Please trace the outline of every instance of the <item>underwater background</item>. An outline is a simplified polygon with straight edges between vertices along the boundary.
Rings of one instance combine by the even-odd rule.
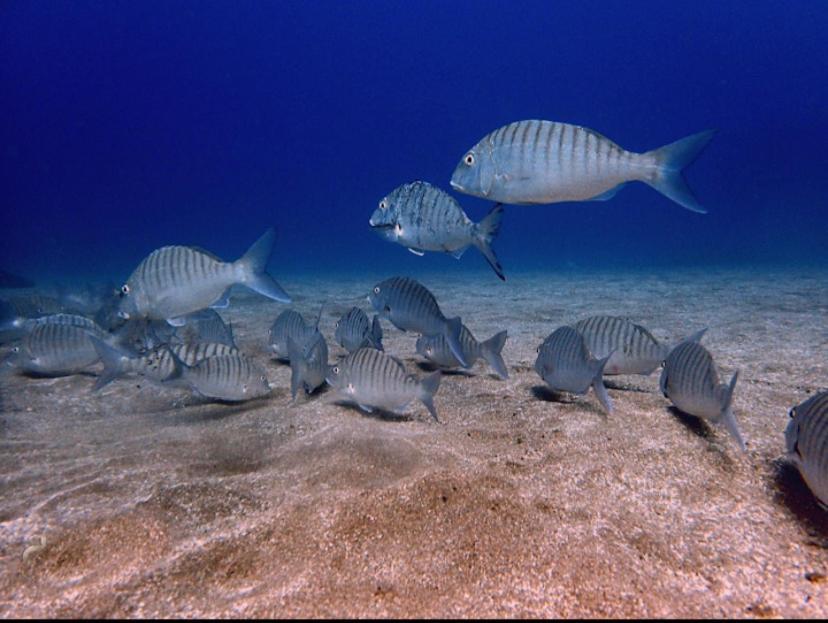
[[[775,2],[533,1],[183,2],[4,2],[0,8],[0,180],[2,191],[0,266],[38,280],[111,278],[119,284],[149,251],[166,244],[197,244],[228,260],[237,258],[272,223],[279,233],[270,271],[280,280],[293,273],[467,271],[508,293],[475,251],[458,261],[438,253],[419,258],[379,238],[367,223],[380,198],[402,183],[422,178],[452,193],[475,222],[492,204],[451,191],[448,180],[464,151],[489,132],[511,121],[534,118],[579,124],[598,131],[628,150],[645,151],[712,127],[718,134],[684,175],[708,215],[689,212],[643,184],[630,184],[611,201],[506,207],[501,233],[493,244],[506,272],[641,269],[716,265],[759,269],[770,264],[824,266],[828,257],[826,142],[828,138],[828,3],[816,1]]]

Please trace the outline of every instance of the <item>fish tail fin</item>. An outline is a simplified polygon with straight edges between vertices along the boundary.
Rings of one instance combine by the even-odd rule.
[[[614,352],[613,350],[607,357],[599,360],[596,373],[593,379],[592,386],[598,399],[608,414],[612,415],[613,411],[612,402],[603,381],[604,368]]]
[[[739,373],[738,369],[733,375],[730,382],[724,392],[722,414],[721,419],[727,430],[732,435],[739,445],[740,449],[746,453],[746,446],[740,431],[736,420],[732,410],[732,402],[734,390],[738,377]]]
[[[93,335],[88,335],[89,338],[104,367],[95,384],[92,389],[93,393],[98,391],[113,381],[125,375],[127,371],[125,364],[128,358],[123,352],[108,344]]]
[[[382,342],[383,334],[379,316],[375,314],[373,318],[370,336],[370,341],[373,347],[380,351],[384,350]]]
[[[247,287],[267,297],[282,303],[291,303],[291,298],[266,271],[266,267],[273,249],[276,234],[274,228],[269,228],[248,250],[236,263],[242,269],[241,283]]]
[[[507,331],[505,330],[498,333],[491,338],[481,343],[481,354],[500,378],[503,379],[508,379],[508,371],[501,354],[507,338]]]
[[[485,218],[475,225],[475,234],[473,239],[473,243],[485,258],[500,279],[504,281],[506,280],[503,270],[493,250],[492,245],[494,239],[499,232],[503,211],[503,204],[497,203],[490,211]]]
[[[467,368],[471,367],[463,354],[462,346],[460,341],[460,337],[463,325],[460,317],[447,319],[444,328],[444,336],[454,356],[458,361],[462,367]]]
[[[420,384],[420,399],[426,407],[435,421],[439,423],[437,412],[433,402],[433,398],[439,388],[441,377],[441,372],[437,371],[423,378]]]
[[[661,193],[688,210],[703,214],[707,212],[697,201],[682,175],[682,170],[694,161],[711,139],[716,131],[708,130],[684,138],[662,147],[645,153],[644,156],[652,158],[657,166],[657,170],[654,178],[642,180]]]
[[[307,370],[307,365],[304,350],[290,335],[287,340],[288,354],[290,360],[291,374],[291,395],[295,401],[299,389],[303,383]]]

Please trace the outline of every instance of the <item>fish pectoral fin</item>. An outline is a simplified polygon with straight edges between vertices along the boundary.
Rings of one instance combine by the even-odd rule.
[[[181,327],[185,325],[186,321],[185,317],[178,317],[174,318],[169,318],[165,321],[170,325],[174,327]]]
[[[359,403],[357,403],[360,409],[361,409],[365,412],[369,413],[373,413],[373,408],[370,406]]]
[[[210,305],[210,309],[225,309],[229,307],[230,303],[230,298],[231,288],[227,288],[220,296],[215,302]]]
[[[425,252],[419,249],[414,248],[410,247],[407,247],[409,251],[413,254],[421,257],[424,256]]]
[[[459,260],[468,248],[468,246],[452,251],[446,250],[446,254],[447,253],[454,257],[454,258]]]

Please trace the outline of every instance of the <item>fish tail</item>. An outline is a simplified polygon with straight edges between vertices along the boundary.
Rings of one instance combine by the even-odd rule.
[[[473,243],[481,253],[501,280],[506,280],[503,270],[493,250],[492,245],[494,239],[499,232],[503,210],[502,204],[497,203],[490,211],[485,218],[475,225],[475,231],[473,239]]]
[[[369,338],[370,338],[370,342],[373,347],[380,351],[384,350],[382,342],[383,334],[379,316],[375,314],[373,318],[372,326]]]
[[[433,402],[433,398],[439,388],[441,377],[441,373],[439,370],[423,378],[420,384],[420,399],[426,407],[435,421],[439,423],[436,409]]]
[[[739,375],[738,369],[733,375],[729,384],[725,391],[724,396],[721,420],[730,434],[735,438],[742,451],[746,453],[746,446],[732,410],[732,400],[735,386]]]
[[[501,354],[507,338],[507,331],[505,330],[498,333],[488,340],[481,343],[481,354],[501,379],[508,379],[508,372],[506,366]]]
[[[96,392],[113,381],[125,375],[126,371],[125,361],[128,359],[124,353],[94,336],[89,334],[89,338],[104,367],[95,384],[92,391]]]
[[[288,337],[287,341],[288,353],[291,369],[291,394],[294,401],[307,372],[307,363],[305,359],[304,350],[292,337]]]
[[[457,318],[447,319],[444,328],[444,336],[448,345],[454,356],[457,359],[461,366],[467,369],[471,367],[463,354],[462,346],[460,341],[460,337],[462,329],[462,322],[460,318],[456,317]]]
[[[609,396],[606,388],[603,382],[603,375],[605,366],[615,351],[613,351],[606,357],[599,361],[596,373],[593,380],[592,386],[598,399],[608,414],[612,415],[613,411],[612,402]]]
[[[697,201],[682,175],[682,170],[694,161],[713,136],[715,130],[708,130],[684,138],[662,147],[645,153],[644,158],[650,157],[657,165],[657,172],[653,178],[643,180],[655,189],[688,210],[703,214],[707,212]]]
[[[282,303],[291,303],[291,298],[273,278],[266,271],[266,267],[273,249],[276,234],[274,229],[270,228],[260,237],[236,263],[243,271],[241,283],[247,287],[267,297]]]

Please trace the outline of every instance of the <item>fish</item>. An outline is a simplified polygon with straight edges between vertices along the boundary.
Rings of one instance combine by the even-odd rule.
[[[359,308],[353,307],[337,321],[335,328],[335,340],[350,353],[364,347],[370,347],[382,351],[383,349],[382,340],[383,334],[378,315],[374,315],[373,321],[369,322],[367,314]]]
[[[501,280],[506,280],[503,270],[492,248],[492,242],[499,232],[503,210],[503,206],[497,203],[479,224],[470,220],[460,205],[451,195],[427,182],[415,181],[399,186],[383,198],[369,220],[369,225],[379,234],[390,241],[398,243],[417,255],[423,255],[425,251],[445,252],[459,260],[468,247],[473,245],[478,249]]]
[[[318,325],[321,318],[321,309],[315,325],[311,326],[307,325],[301,315],[293,309],[282,311],[272,325],[269,331],[269,344],[276,359],[284,361],[290,361],[290,356],[287,341],[290,336],[302,346],[311,339],[318,330]]]
[[[99,358],[90,338],[95,334],[86,329],[68,324],[44,323],[35,326],[25,334],[20,344],[15,346],[4,361],[5,365],[29,373],[52,376],[60,376],[74,374],[85,370],[96,363]]]
[[[171,337],[171,343],[200,343],[200,342],[225,344],[232,347],[236,346],[233,335],[232,324],[225,324],[221,316],[214,309],[204,309],[183,317],[184,325],[175,328]]]
[[[268,395],[271,390],[265,371],[257,364],[241,353],[209,357],[203,359],[191,367],[176,357],[177,373],[166,381],[180,380],[187,384],[199,394],[207,398],[231,402],[240,402]]]
[[[427,336],[444,335],[451,351],[462,367],[466,368],[470,367],[465,357],[460,340],[462,325],[461,318],[457,317],[449,319],[444,316],[433,294],[416,280],[406,277],[393,277],[375,285],[368,297],[373,309],[382,317],[386,318],[395,326],[404,331],[412,331]]]
[[[324,384],[328,366],[328,350],[326,341],[320,332],[316,331],[314,335],[302,345],[289,335],[287,341],[291,370],[291,394],[294,401],[300,387],[304,387],[306,394],[314,392],[318,387]]]
[[[413,400],[419,400],[424,404],[435,421],[440,422],[432,399],[439,388],[441,373],[438,371],[421,379],[407,373],[401,362],[381,351],[371,348],[361,348],[326,370],[326,382],[354,402],[363,410],[370,413],[376,408],[400,414]]]
[[[466,359],[471,366],[481,357],[486,360],[498,376],[502,379],[508,379],[508,371],[502,357],[501,353],[507,338],[507,331],[501,331],[489,339],[479,343],[469,329],[464,324],[460,334],[460,341]],[[430,361],[439,366],[449,368],[459,367],[460,363],[454,356],[442,335],[436,336],[421,336],[416,343],[416,351]]]
[[[716,424],[723,424],[737,442],[742,451],[747,450],[732,409],[733,392],[739,375],[738,369],[733,375],[729,384],[720,383],[718,373],[712,357],[705,347],[693,340],[685,340],[671,350],[665,361],[659,383],[662,394],[667,398],[681,411],[691,415],[705,418]]]
[[[275,239],[275,231],[271,228],[264,233],[241,258],[234,262],[225,262],[216,256],[197,247],[179,246],[165,246],[150,253],[136,268],[121,289],[122,297],[119,312],[123,318],[142,317],[165,320],[174,326],[183,326],[186,322],[184,316],[210,307],[221,308],[229,306],[230,288],[237,283],[278,302],[290,303],[290,297],[265,270]]]
[[[464,154],[453,173],[450,186],[457,191],[501,203],[523,205],[556,203],[566,201],[601,201],[610,199],[626,183],[634,181],[644,182],[688,210],[705,214],[680,172],[694,161],[713,136],[714,130],[703,131],[657,149],[641,153],[630,152],[591,129],[566,123],[540,120],[524,120],[506,125],[488,134]]]
[[[785,430],[785,439],[788,459],[794,463],[807,485],[822,506],[828,511],[828,391],[821,391],[789,410],[790,419]]]
[[[175,329],[164,321],[154,320],[146,318],[134,318],[122,322],[124,323],[112,332],[114,339],[114,346],[135,354],[144,354],[162,345],[170,344]]]
[[[647,376],[662,364],[674,345],[666,344],[659,341],[645,327],[633,323],[628,319],[615,316],[593,316],[574,323],[573,327],[581,333],[593,357],[602,358],[612,354],[604,369],[604,376],[626,374]],[[699,341],[707,329],[703,329],[687,339]]]
[[[87,331],[97,336],[102,337],[107,333],[92,320],[84,316],[73,314],[60,313],[34,318],[30,318],[23,320],[21,324],[23,329],[30,331],[38,326],[47,324],[73,326]]]
[[[613,411],[612,403],[603,382],[603,370],[610,356],[599,359],[592,357],[582,335],[572,327],[562,326],[549,335],[539,347],[534,369],[543,381],[554,391],[564,391],[579,395],[586,394],[591,386],[604,409],[611,415]]]

